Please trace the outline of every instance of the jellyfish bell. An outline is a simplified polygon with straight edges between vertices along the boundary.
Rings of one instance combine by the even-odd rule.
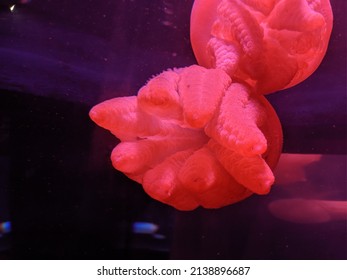
[[[105,101],[93,107],[89,114],[92,120],[115,135],[121,142],[113,151],[111,155],[113,166],[118,170],[123,172],[130,178],[142,184],[145,191],[153,198],[181,210],[192,210],[199,206],[207,208],[217,208],[241,201],[254,193],[265,194],[269,192],[274,181],[273,170],[280,156],[282,147],[282,132],[280,123],[275,111],[270,104],[263,96],[255,95],[250,87],[245,84],[231,82],[230,78],[224,71],[217,69],[209,69],[196,65],[174,70],[168,70],[154,77],[143,87],[139,90],[137,97],[122,97]]]
[[[268,0],[264,1],[250,0],[195,0],[191,16],[190,33],[193,50],[199,64],[208,68],[222,68],[235,80],[246,81],[254,87],[258,93],[265,94],[291,87],[303,81],[317,69],[326,52],[332,28],[333,16],[329,0],[308,1],[304,0]]]

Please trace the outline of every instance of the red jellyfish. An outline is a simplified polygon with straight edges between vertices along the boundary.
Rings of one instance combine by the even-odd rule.
[[[253,193],[264,194],[268,193],[274,181],[274,177],[271,170],[276,164],[281,150],[282,138],[280,124],[275,112],[263,96],[254,98],[249,87],[239,83],[232,83],[230,77],[221,69],[208,69],[195,65],[189,67],[172,71],[166,71],[155,77],[139,90],[138,96],[115,98],[96,105],[90,112],[91,118],[99,125],[109,130],[122,141],[113,151],[111,157],[114,167],[123,172],[130,178],[142,184],[146,192],[154,198],[182,210],[191,210],[200,205],[207,208],[216,208],[236,202],[247,197]]]
[[[190,33],[193,50],[199,64],[208,68],[220,68],[226,71],[233,80],[240,80],[253,86],[256,93],[267,94],[296,85],[312,74],[320,64],[326,52],[332,28],[333,16],[329,0],[199,0],[195,0],[192,11]]]
[[[115,98],[101,103],[92,108],[89,115],[98,125],[111,131],[121,142],[111,153],[112,165],[130,178],[142,184],[144,189],[151,197],[181,210],[192,210],[199,206],[207,208],[219,208],[242,200],[253,194],[268,194],[274,181],[273,170],[280,156],[282,145],[282,132],[280,122],[273,108],[262,95],[294,85],[310,75],[318,65],[325,52],[331,30],[332,16],[328,1],[302,1],[208,0],[194,2],[191,20],[191,38],[195,54],[200,65],[165,71],[153,78],[140,89],[137,96]],[[285,16],[287,25],[292,20],[292,30],[282,22]],[[287,1],[291,3],[291,8],[286,10]],[[311,20],[311,13],[318,18]]]

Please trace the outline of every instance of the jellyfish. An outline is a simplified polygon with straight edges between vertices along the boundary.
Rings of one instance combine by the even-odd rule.
[[[319,223],[323,223],[335,221],[347,221],[347,201],[329,200],[310,199],[298,198],[294,198],[292,199],[282,199],[276,200],[272,202],[268,205],[269,211],[276,217],[283,220],[294,223],[315,224]]]
[[[266,0],[262,1],[254,0],[196,0],[193,6],[191,18],[190,32],[192,47],[198,63],[205,67],[219,68],[225,70],[232,79],[246,82],[252,86],[258,94],[267,94],[294,86],[308,77],[317,69],[323,58],[327,49],[332,27],[333,16],[329,0]]]
[[[321,154],[293,154],[283,153],[279,162],[276,168],[275,172],[276,180],[276,184],[279,185],[290,186],[291,184],[300,182],[303,183],[308,181],[307,175],[306,173],[306,169],[310,164],[318,162],[321,160],[322,156]]]
[[[166,70],[150,79],[138,92],[137,96],[120,97],[104,101],[91,109],[90,116],[95,123],[111,132],[121,141],[110,154],[113,166],[131,179],[141,184],[146,192],[153,198],[181,210],[192,210],[200,206],[207,208],[218,208],[238,202],[254,194],[264,195],[269,193],[275,180],[273,172],[282,151],[282,131],[280,122],[275,111],[263,95],[295,85],[305,79],[317,68],[325,53],[332,27],[332,15],[329,0],[269,0],[265,1],[247,0],[195,0],[191,16],[191,42],[198,64],[185,67]]]
[[[282,137],[280,123],[276,114],[269,102],[262,96],[253,95],[250,87],[240,83],[232,83],[230,77],[221,69],[207,69],[196,64],[185,68],[166,71],[150,80],[139,92],[137,96],[115,98],[96,105],[90,112],[91,118],[100,126],[110,131],[122,142],[112,151],[111,158],[114,167],[142,185],[147,193],[154,198],[182,210],[191,210],[200,205],[207,208],[216,208],[236,202],[249,196],[253,193],[264,194],[268,193],[274,181],[272,170],[278,161],[282,144]]]

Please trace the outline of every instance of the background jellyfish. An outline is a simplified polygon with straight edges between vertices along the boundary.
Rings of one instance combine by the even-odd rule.
[[[130,178],[142,184],[145,190],[151,197],[182,210],[192,210],[200,205],[206,208],[217,208],[240,201],[254,193],[267,195],[275,179],[272,171],[276,165],[281,152],[282,142],[281,126],[275,111],[262,95],[293,86],[308,77],[318,66],[326,51],[332,27],[332,14],[329,1],[284,0],[275,2],[213,0],[207,1],[195,1],[191,17],[191,39],[195,55],[199,64],[165,71],[149,80],[139,91],[137,96],[111,99],[95,106],[90,112],[90,117],[99,125],[111,131],[121,142],[113,151],[111,157],[113,166],[124,173]]]

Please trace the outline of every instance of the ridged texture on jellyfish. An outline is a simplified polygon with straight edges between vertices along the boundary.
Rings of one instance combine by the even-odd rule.
[[[211,57],[214,62],[212,63],[215,68],[221,69],[225,71],[231,77],[237,69],[239,61],[240,55],[238,48],[234,45],[228,44],[222,40],[221,40],[214,37],[209,40],[207,48],[208,53],[210,53]]]
[[[250,57],[256,57],[260,56],[263,37],[263,30],[256,20],[244,6],[235,1],[222,0],[217,8],[219,17],[214,24],[212,28],[212,35],[230,42],[237,42],[240,46],[245,54]]]
[[[271,186],[274,182],[274,176],[271,170],[263,158],[259,155],[252,156],[248,157],[243,156],[237,152],[226,148],[212,139],[208,142],[208,146],[215,155],[218,160],[228,172],[228,173],[232,175],[235,180],[253,192],[259,194],[267,194],[270,190]]]
[[[138,109],[136,96],[132,96],[128,97],[123,97],[111,99],[103,102],[93,107],[89,114],[92,120],[100,126],[111,131],[114,135],[122,141],[132,141],[137,139],[137,137],[141,137],[158,134],[161,130],[159,122],[150,116],[144,113]]]
[[[189,192],[194,194],[196,199],[199,203],[201,205],[206,208],[218,208],[241,200],[251,195],[251,192],[236,182],[233,178],[223,167],[207,147],[203,147],[195,152],[187,160],[182,167],[178,175],[179,179]]]
[[[180,210],[192,210],[199,206],[199,205],[194,198],[190,192],[184,187],[182,183],[178,180],[177,175],[182,166],[187,159],[193,152],[192,150],[187,150],[176,153],[166,159],[161,163],[156,166],[145,174],[143,181],[143,186],[145,191],[152,197],[158,200],[173,206]]]
[[[200,128],[206,125],[206,124],[212,117],[225,91],[231,83],[230,77],[221,69],[207,69],[197,65],[193,65],[184,69],[181,73],[178,88],[181,99],[183,110],[184,119],[191,127]]]
[[[228,89],[222,100],[219,110],[209,124],[206,126],[205,131],[207,135],[213,138],[221,144],[232,150],[238,151],[241,154],[247,156],[259,155],[265,152],[267,148],[267,141],[259,126],[261,126],[265,119],[264,109],[261,103],[251,97],[249,90],[243,84],[233,83]]]
[[[187,148],[198,148],[205,142],[205,138],[198,135],[191,131],[184,131],[183,129],[178,131],[183,135],[167,135],[164,140],[162,137],[158,138],[154,138],[154,137],[134,142],[123,142],[116,146],[112,153],[111,159],[115,168],[126,173],[134,173],[143,172],[153,167],[159,163],[165,158],[171,154]]]
[[[324,17],[320,14],[311,9],[306,0],[286,0],[284,1],[280,1],[275,7],[270,16],[268,20],[268,24],[270,28],[277,29],[292,30],[296,31],[305,32],[312,31],[316,29],[320,28],[325,25],[325,21]]]
[[[177,89],[178,84],[179,76],[176,72],[172,71],[164,71],[164,72],[154,77],[144,86],[140,90],[138,94],[138,101],[139,107],[149,114],[153,114],[160,117],[165,118],[178,119],[182,118],[182,109],[180,105],[180,101]]]
[[[161,162],[167,157],[176,152],[187,149],[197,149],[203,145],[206,141],[206,136],[198,131],[180,127],[170,124],[162,124],[163,132],[154,136],[149,136],[139,141],[129,142],[122,142],[112,151],[111,159],[114,167],[130,176],[143,173],[149,170]],[[136,181],[141,181],[141,175]]]

